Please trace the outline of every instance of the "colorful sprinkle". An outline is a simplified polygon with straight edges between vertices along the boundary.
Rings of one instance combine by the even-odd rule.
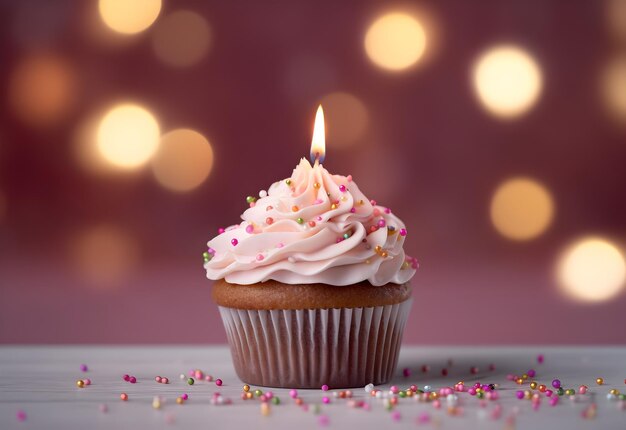
[[[237,246],[239,242],[238,241],[236,238],[233,238],[231,241],[232,246]]]

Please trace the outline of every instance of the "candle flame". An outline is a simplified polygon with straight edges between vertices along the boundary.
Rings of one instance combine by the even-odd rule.
[[[318,160],[320,164],[324,161],[325,155],[325,132],[324,115],[323,110],[321,104],[317,110],[315,120],[312,140],[310,154],[311,162],[314,163]]]

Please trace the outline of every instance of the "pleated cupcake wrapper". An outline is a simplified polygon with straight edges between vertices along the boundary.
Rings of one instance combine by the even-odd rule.
[[[320,388],[324,383],[334,388],[362,387],[368,383],[381,384],[390,380],[396,367],[404,327],[411,307],[412,298],[399,304],[359,308],[285,310],[242,310],[224,307],[219,307],[229,342],[236,373],[247,384],[274,387],[307,388]]]

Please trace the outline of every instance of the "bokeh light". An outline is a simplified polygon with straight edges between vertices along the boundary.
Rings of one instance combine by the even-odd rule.
[[[170,14],[160,20],[156,26],[152,34],[152,45],[155,53],[158,58],[165,63],[172,66],[181,67],[191,66],[199,61],[204,57],[208,50],[210,42],[210,29],[205,19],[200,15],[194,12],[185,10],[181,10]]]
[[[526,51],[516,46],[510,45],[500,45],[489,49],[478,58],[473,67],[472,74],[472,83],[477,96],[482,105],[491,114],[501,118],[515,118],[527,112],[538,101],[543,85],[543,80],[541,71],[535,59]]]
[[[383,69],[394,71],[398,71],[406,69],[417,63],[423,55],[426,48],[426,35],[423,25],[414,17],[405,13],[395,12],[386,14],[376,19],[367,30],[365,38],[365,49],[370,60]]]
[[[343,92],[336,92],[326,95],[321,99],[321,103],[326,113],[326,124],[327,138],[333,147],[344,147],[356,144],[363,135],[367,128],[368,120],[368,112],[364,104],[358,98],[351,94]]]
[[[623,255],[617,247],[607,239],[596,237],[588,237],[579,240],[566,249],[563,253],[557,267],[557,276],[563,291],[570,297],[583,301],[598,302],[608,300],[616,296],[624,287],[626,280],[626,263]]]
[[[157,18],[161,9],[161,0],[99,0],[98,8],[100,16],[106,25],[114,31],[125,34],[133,34],[141,32],[151,26]]]
[[[167,133],[162,137],[159,149],[152,161],[152,168],[157,181],[167,189],[180,192],[190,191],[203,183],[209,175],[213,166],[213,150],[211,145],[205,137],[196,131],[188,129],[179,129]]]
[[[606,0],[606,10],[608,25],[613,35],[619,40],[626,41],[626,0]]]
[[[140,259],[140,249],[136,240],[128,233],[113,225],[103,224],[82,231],[77,234],[70,245],[70,257],[74,268],[79,276],[88,284],[96,287],[107,288],[119,286],[123,281],[127,280]]]
[[[134,169],[146,163],[157,150],[160,136],[159,126],[153,115],[141,106],[130,104],[122,104],[113,108],[104,116],[99,125],[97,133],[97,145],[101,155],[109,162],[118,167],[129,169]]]
[[[57,122],[65,117],[69,113],[75,102],[76,96],[76,78],[72,68],[66,61],[59,57],[51,54],[37,54],[22,60],[13,71],[9,84],[9,101],[16,115],[23,121],[32,126],[46,126]]]
[[[607,65],[603,73],[601,81],[601,93],[607,108],[611,115],[620,123],[626,124],[626,55],[621,55],[613,58]]]
[[[497,189],[492,198],[490,209],[491,219],[495,228],[500,234],[509,239],[521,241],[533,239],[542,234],[550,225],[554,216],[554,202],[549,190],[542,184],[530,178],[518,177],[503,182]]]

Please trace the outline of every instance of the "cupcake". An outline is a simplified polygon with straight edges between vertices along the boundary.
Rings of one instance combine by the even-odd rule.
[[[318,388],[324,384],[336,389],[386,383],[392,376],[396,365],[404,327],[411,307],[411,287],[409,283],[417,268],[416,260],[405,255],[403,245],[407,232],[404,223],[389,210],[364,196],[350,176],[331,175],[317,160],[313,166],[303,158],[289,178],[272,184],[269,190],[259,192],[259,198],[248,197],[249,208],[242,215],[243,222],[221,230],[209,243],[204,256],[207,277],[214,281],[212,295],[218,306],[226,331],[236,372],[244,382],[254,385],[291,388]]]

